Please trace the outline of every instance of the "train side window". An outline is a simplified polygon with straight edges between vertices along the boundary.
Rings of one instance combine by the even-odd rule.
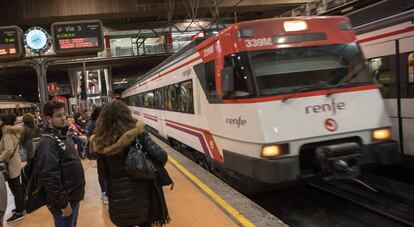
[[[160,87],[162,88],[156,89],[158,90],[159,98],[159,108],[160,110],[164,110],[165,108],[165,97],[164,93],[165,91],[165,87]]]
[[[405,77],[403,83],[407,83],[406,86],[402,86],[401,89],[401,98],[414,98],[414,52],[409,52],[407,53],[401,54],[400,65],[401,63],[400,71],[403,76]]]
[[[149,108],[154,108],[154,95],[152,91],[149,91],[145,93],[144,100],[144,107]]]
[[[214,60],[209,62],[204,65],[205,69],[206,82],[206,86],[207,98],[210,99],[216,99],[217,95],[216,89],[215,72],[215,64]]]
[[[179,98],[180,102],[179,106],[180,110],[180,112],[189,113],[193,114],[194,113],[193,94],[193,87],[191,79],[190,81],[185,81],[180,83],[180,96]]]
[[[173,84],[168,86],[167,95],[167,109],[171,111],[179,111],[178,104],[179,104],[178,99],[177,90],[178,92],[179,85],[177,84]]]
[[[414,83],[414,52],[408,55],[408,66],[407,64],[408,68],[408,82],[412,84]]]
[[[392,80],[391,60],[391,56],[383,56],[385,57],[373,58],[368,60],[369,69],[371,70],[376,81],[381,84],[382,87],[381,92],[384,98],[391,98],[391,86],[393,81]]]
[[[132,96],[133,98],[132,102],[132,106],[137,107],[138,105],[138,94],[136,94]]]
[[[139,96],[139,103],[140,105],[138,106],[142,107],[146,107],[144,105],[144,101],[145,93],[141,93]]]
[[[234,81],[234,91],[232,94],[228,94],[230,98],[240,98],[247,97],[253,93],[254,91],[250,73],[247,66],[248,65],[246,61],[247,61],[246,56],[241,54],[231,54],[233,55],[226,56],[224,60],[224,67],[232,67],[233,69]]]
[[[160,96],[159,89],[155,89],[154,91],[153,89],[154,99],[153,104],[153,108],[158,109],[160,109]]]

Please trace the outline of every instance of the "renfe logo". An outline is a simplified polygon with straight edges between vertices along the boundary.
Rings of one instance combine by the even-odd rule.
[[[241,126],[245,126],[247,122],[247,120],[245,120],[241,119],[241,116],[238,116],[240,117],[235,119],[227,118],[226,120],[226,124],[233,125],[237,125],[237,129],[238,128]]]
[[[333,132],[337,130],[338,126],[337,122],[333,119],[331,118],[327,118],[329,119],[326,119],[324,123],[325,123],[325,126],[328,131]]]
[[[332,115],[336,115],[337,111],[340,110],[344,110],[346,105],[346,103],[344,102],[335,103],[335,99],[332,99],[330,104],[324,104],[318,105],[306,106],[305,109],[306,114],[312,113],[330,112],[332,112]]]
[[[190,77],[191,73],[192,72],[190,67],[186,67],[188,68],[182,72],[182,76],[185,77]]]

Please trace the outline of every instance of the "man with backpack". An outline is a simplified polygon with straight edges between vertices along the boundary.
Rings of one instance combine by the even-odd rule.
[[[56,227],[71,227],[76,226],[77,218],[79,210],[79,202],[84,199],[85,189],[85,180],[83,167],[74,149],[73,143],[66,135],[66,115],[63,103],[55,101],[50,101],[44,105],[44,111],[45,119],[48,125],[46,131],[46,135],[42,136],[36,147],[36,168],[38,168],[38,182],[45,196],[47,205],[53,216]]]

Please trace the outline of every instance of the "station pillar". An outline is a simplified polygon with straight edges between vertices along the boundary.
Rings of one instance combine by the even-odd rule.
[[[40,97],[40,102],[42,107],[49,101],[48,93],[47,80],[46,71],[47,73],[47,59],[45,58],[37,58],[33,59],[33,66],[35,69],[37,76],[39,93]],[[43,109],[44,108],[40,108],[41,113],[43,114]]]

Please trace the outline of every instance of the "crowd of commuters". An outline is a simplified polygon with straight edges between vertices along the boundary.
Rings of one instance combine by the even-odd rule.
[[[80,201],[84,199],[86,183],[81,159],[87,158],[97,160],[98,178],[101,191],[102,202],[109,205],[109,214],[112,222],[117,226],[162,226],[169,221],[168,211],[162,189],[162,185],[157,184],[157,180],[147,180],[130,177],[125,167],[125,159],[128,154],[128,147],[137,140],[142,144],[142,148],[150,157],[153,162],[162,170],[167,160],[166,152],[153,141],[145,130],[143,123],[133,118],[129,109],[122,101],[115,100],[106,104],[102,107],[93,106],[90,111],[80,112],[78,108],[74,109],[72,116],[68,116],[63,103],[56,101],[50,101],[43,106],[44,117],[42,125],[36,125],[34,115],[28,113],[23,116],[23,125],[15,123],[17,118],[13,115],[3,115],[0,119],[0,162],[7,163],[10,178],[6,180],[0,173],[0,227],[2,226],[7,204],[6,181],[13,195],[15,208],[7,219],[8,223],[19,221],[25,217],[25,190],[21,180],[22,161],[36,161],[39,169],[38,180],[42,188],[41,192],[56,227],[71,227],[76,226],[80,207]],[[24,150],[22,158],[18,151]]]

